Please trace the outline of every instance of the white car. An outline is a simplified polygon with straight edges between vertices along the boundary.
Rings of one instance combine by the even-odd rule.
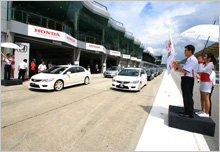
[[[91,73],[84,68],[80,66],[59,65],[51,68],[47,70],[42,73],[37,74],[31,77],[29,84],[29,88],[36,89],[51,90],[55,89],[54,90],[58,91],[64,89],[62,88],[67,87],[69,86],[83,83],[87,85],[88,84],[90,83],[91,75]]]
[[[116,89],[129,90],[140,91],[142,87],[146,85],[147,83],[147,75],[144,69],[138,68],[125,68],[116,76],[112,79],[112,85],[111,87]]]

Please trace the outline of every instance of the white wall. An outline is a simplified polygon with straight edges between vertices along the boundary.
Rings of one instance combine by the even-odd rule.
[[[2,32],[6,33],[7,29],[7,1],[1,1],[1,32]]]

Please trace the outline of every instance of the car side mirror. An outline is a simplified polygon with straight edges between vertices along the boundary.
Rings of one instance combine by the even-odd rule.
[[[70,75],[72,73],[69,71],[68,70],[67,75]]]

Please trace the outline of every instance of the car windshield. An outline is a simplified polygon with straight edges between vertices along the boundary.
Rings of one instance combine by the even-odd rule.
[[[43,72],[43,73],[54,74],[60,74],[61,73],[69,67],[53,67],[49,69]]]
[[[139,76],[139,70],[133,69],[124,69],[117,75],[128,76],[137,76],[135,77]]]
[[[116,71],[117,69],[117,67],[111,67],[106,70],[110,71]]]
[[[150,70],[148,69],[143,69],[147,72]]]

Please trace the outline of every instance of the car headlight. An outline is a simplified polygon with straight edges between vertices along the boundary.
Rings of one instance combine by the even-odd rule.
[[[136,81],[129,82],[132,84],[136,84],[140,81],[138,80]]]
[[[116,82],[116,81],[113,77],[112,82]]]
[[[42,82],[49,82],[54,80],[54,78],[50,78],[46,79],[42,79]]]

